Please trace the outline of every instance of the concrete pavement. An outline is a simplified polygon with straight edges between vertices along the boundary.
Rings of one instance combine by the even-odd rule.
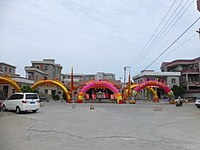
[[[33,150],[37,149],[40,150],[61,150],[65,149],[74,150],[108,150],[119,150],[124,149],[147,150],[175,150],[179,149],[190,150],[199,150],[200,144],[200,109],[198,109],[192,104],[184,104],[183,107],[175,107],[175,105],[161,103],[157,105],[162,106],[162,111],[154,111],[153,109],[155,104],[151,102],[146,102],[138,101],[138,103],[134,105],[128,104],[94,104],[94,110],[90,110],[90,104],[75,104],[75,108],[72,108],[72,104],[67,103],[53,102],[45,103],[37,113],[26,113],[18,115],[13,112],[0,112],[0,150],[22,150],[26,149]]]

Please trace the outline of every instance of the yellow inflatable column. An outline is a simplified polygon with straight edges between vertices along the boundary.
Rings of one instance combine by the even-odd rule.
[[[116,94],[117,100],[118,105],[119,104],[123,104],[123,100],[121,94],[122,93],[118,93]]]

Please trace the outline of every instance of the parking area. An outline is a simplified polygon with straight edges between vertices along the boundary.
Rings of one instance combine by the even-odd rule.
[[[43,107],[36,113],[29,113],[17,114],[14,112],[0,112],[0,150],[22,150],[26,149],[33,150],[37,149],[40,150],[61,150],[65,149],[74,150],[86,150],[90,149],[99,150],[119,150],[126,149],[145,150],[149,149],[156,150],[175,150],[179,149],[190,150],[199,150],[200,144],[200,109],[196,108],[193,103],[187,104],[183,104],[183,107],[177,107],[174,105],[161,103],[156,104],[163,109],[155,112],[155,104],[151,102],[146,102],[138,101],[136,105],[126,104],[115,104],[93,103],[94,109],[90,109],[91,105],[90,103],[80,104],[73,104],[57,102],[45,102]]]

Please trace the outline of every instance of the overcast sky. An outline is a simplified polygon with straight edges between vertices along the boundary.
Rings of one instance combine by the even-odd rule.
[[[62,73],[70,73],[72,65],[74,69],[74,73],[80,73],[89,74],[102,71],[116,74],[117,79],[123,76],[123,68],[126,66],[131,66],[130,70],[132,76],[138,74],[144,69],[175,40],[200,16],[200,12],[197,11],[196,0],[0,0],[0,62],[4,62],[16,66],[18,75],[25,76],[24,66],[31,66],[31,61],[39,61],[45,58],[51,58],[55,59],[56,63],[63,65]],[[159,72],[162,61],[172,61],[176,59],[192,59],[200,56],[200,40],[196,31],[200,26],[200,20],[195,25],[190,28],[167,52],[148,68]]]

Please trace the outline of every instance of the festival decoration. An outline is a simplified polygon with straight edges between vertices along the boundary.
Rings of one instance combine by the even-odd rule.
[[[107,81],[103,81],[99,80],[101,81],[92,81],[87,83],[89,84],[87,84],[83,87],[79,93],[78,98],[78,103],[82,103],[83,101],[84,93],[86,93],[86,91],[92,88],[99,88],[99,87],[103,88],[107,88],[111,90],[115,95],[117,99],[117,101],[119,104],[123,103],[122,97],[121,94],[116,87],[114,87],[112,83]]]

